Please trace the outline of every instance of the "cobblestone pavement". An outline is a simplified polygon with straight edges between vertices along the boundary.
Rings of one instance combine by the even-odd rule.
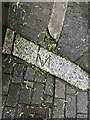
[[[27,36],[24,36],[24,33],[26,34],[25,29],[23,34],[21,30],[16,33],[16,29],[14,27],[13,29],[13,34],[6,34],[6,30],[4,33],[3,38],[3,51],[4,51],[2,55],[2,118],[10,118],[8,119],[17,118],[24,118],[22,119],[29,118],[35,118],[44,119],[61,118],[66,120],[67,118],[72,119],[79,120],[80,118],[83,119],[83,118],[87,120],[90,118],[90,90],[83,91],[76,88],[76,87],[72,86],[63,80],[55,76],[50,74],[50,73],[35,66],[34,67],[34,63],[32,64],[28,63],[28,62],[13,55],[13,52],[14,42],[10,42],[13,38],[15,42],[16,35],[17,33],[21,34],[28,42],[28,40]],[[85,68],[85,61],[86,61],[88,65],[88,54],[87,52],[82,55],[82,48],[80,47],[80,54],[79,57],[81,58],[74,62],[80,65],[85,71],[89,73],[89,71],[87,66],[87,64]],[[57,54],[55,50],[53,48],[52,50],[48,45],[55,45],[56,43],[50,36],[46,34],[46,36],[44,40],[48,41],[49,40],[48,44],[45,43],[46,46],[41,45],[46,49],[50,48],[49,50],[55,54]],[[13,27],[17,26],[16,20],[16,18],[14,22],[11,21],[10,24],[16,24],[15,26]],[[67,54],[71,56],[70,60],[74,60],[73,55],[69,54]],[[59,40],[57,47],[60,50],[58,46],[62,45]],[[8,36],[10,41],[8,43],[5,43],[8,38]],[[72,4],[70,5],[69,5],[68,9],[74,5]],[[9,27],[7,26],[2,26],[4,27],[4,29]],[[9,14],[9,20],[12,15]],[[33,55],[33,63],[34,61],[35,55],[34,57]],[[60,40],[62,40],[64,35],[63,35]],[[45,23],[46,28],[48,24]],[[26,7],[29,4],[25,4]],[[36,6],[38,5],[34,4],[32,5]],[[15,12],[15,15],[17,15],[17,12]],[[8,47],[4,44],[6,44],[10,47]],[[62,55],[61,53],[59,52],[59,55]],[[52,7],[49,6],[50,10]],[[31,38],[33,36],[33,32],[32,34]],[[39,6],[43,6],[42,4]],[[14,7],[13,5],[14,9],[17,9]],[[66,20],[66,22],[68,21],[70,20]],[[77,7],[80,7],[80,3],[79,6]],[[45,21],[48,22],[48,21],[49,20]],[[20,24],[20,23],[21,22],[17,23]],[[24,25],[23,28],[25,28]],[[64,34],[64,33],[65,32],[61,33]],[[52,42],[50,42],[51,39]],[[23,52],[19,53],[22,54],[22,53]],[[76,55],[76,53],[73,54]],[[47,18],[49,17],[48,15]],[[28,26],[30,25],[29,23]],[[62,54],[65,55],[64,53]]]

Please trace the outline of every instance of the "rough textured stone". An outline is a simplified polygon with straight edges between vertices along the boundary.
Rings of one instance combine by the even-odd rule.
[[[2,117],[2,95],[0,95],[0,120]]]
[[[69,2],[67,7],[67,11],[66,14],[63,28],[61,36],[58,43],[57,50],[59,55],[67,58],[71,60],[71,61],[75,61],[83,55],[83,53],[87,51],[88,49],[88,44],[89,46],[88,39],[88,3],[82,2],[83,3],[79,2]]]
[[[43,32],[45,32],[47,28],[51,13],[52,13],[53,2],[43,2],[45,3],[41,2],[23,2],[18,4],[18,8],[16,3],[10,3],[9,15],[8,20],[8,26],[13,29],[18,33],[19,33],[23,36],[24,36],[30,40],[34,40],[33,41],[38,43],[42,45],[42,43],[44,40],[44,36]]]
[[[35,71],[33,68],[29,67],[28,67],[25,74],[24,78],[25,80],[34,81]]]
[[[73,85],[79,88],[79,89],[86,90],[88,87],[88,74],[85,72],[78,66],[68,60],[65,59],[61,57],[57,56],[50,52],[49,52],[43,48],[40,48],[38,55],[38,58],[37,56],[38,46],[35,45],[31,42],[27,41],[23,38],[22,38],[19,36],[17,36],[16,41],[14,48],[14,52],[13,54],[18,57],[23,58],[21,59],[25,60],[30,63],[34,64],[42,69],[46,70],[46,71],[51,73],[51,74],[55,75],[60,78],[64,80],[72,85]],[[18,39],[21,38],[20,40]],[[36,61],[37,59],[37,63]]]
[[[3,118],[7,118],[11,119],[14,118],[15,114],[15,108],[9,107],[5,107],[3,115]]]
[[[3,73],[4,73],[12,74],[14,63],[15,65],[13,57],[4,55],[3,56],[2,69]]]
[[[10,75],[6,74],[3,74],[2,77],[2,93],[3,95],[7,95],[8,93],[10,82]]]
[[[36,62],[37,54],[39,46],[37,46],[33,43],[28,41],[25,39],[21,37],[19,36],[21,35],[17,35],[16,38],[15,42],[14,43],[14,48],[13,55],[14,55],[30,63],[35,64]]]
[[[72,85],[73,85],[79,88],[80,89],[84,90],[88,88],[88,74],[85,72],[78,66],[68,60],[65,59],[61,57],[55,55],[42,48],[40,48],[40,51],[39,51],[36,65],[42,69],[46,70],[46,71],[51,73],[51,74],[55,75],[60,78],[66,81]]]
[[[66,94],[69,95],[75,95],[76,94],[76,90],[71,86],[67,84],[66,87]]]
[[[34,87],[34,90],[32,100],[32,104],[36,104],[40,105],[42,103],[43,99],[43,92],[44,88],[43,84],[37,83],[36,83]]]
[[[66,108],[65,106],[66,112],[66,118],[75,118],[76,116],[76,96],[71,96],[67,95],[66,98]]]
[[[13,42],[14,38],[14,34],[15,32],[8,28],[6,32],[4,45],[3,46],[3,51],[2,52],[7,54],[11,54]]]
[[[14,67],[13,75],[12,82],[17,83],[21,83],[21,81],[23,78],[24,69],[24,65],[22,64],[16,64]]]
[[[44,94],[50,95],[53,96],[54,83],[54,79],[53,76],[52,76],[48,74],[46,80],[46,84]]]
[[[77,98],[77,112],[80,113],[87,113],[88,111],[88,107],[87,109],[88,103],[88,97],[87,99],[88,95],[87,97],[87,92],[82,92],[82,91],[78,93]]]
[[[20,86],[16,84],[15,86],[15,84],[11,84],[10,87],[7,99],[6,104],[8,106],[15,107],[17,103],[18,97]]]
[[[31,98],[31,89],[30,88],[26,89],[28,88],[24,85],[23,85],[20,92],[20,96],[19,103],[23,103],[30,104]]]
[[[88,115],[86,114],[77,114],[77,116],[78,120],[80,119],[78,118],[83,118],[84,120],[84,118],[88,119]]]
[[[85,52],[81,58],[76,61],[77,64],[83,69],[90,73],[89,60],[90,53],[88,51],[86,52]]]
[[[64,118],[64,111],[63,106],[64,102],[63,104],[63,99],[55,99],[54,105],[55,105],[54,109],[53,110],[53,118]]]
[[[60,35],[63,25],[64,20],[67,7],[67,2],[54,2],[52,13],[48,27],[50,33],[53,38],[57,40],[56,41],[59,39]]]
[[[55,79],[55,98],[65,98],[65,83],[64,83],[58,79]]]
[[[32,118],[37,119],[38,117],[38,119],[42,118],[45,119],[46,118],[47,120],[48,116],[48,109],[46,108],[42,108],[30,106],[28,106],[24,104],[18,104],[18,110],[17,117],[20,118],[30,118],[28,119]]]

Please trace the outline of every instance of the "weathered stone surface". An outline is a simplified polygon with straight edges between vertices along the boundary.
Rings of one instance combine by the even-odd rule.
[[[12,82],[17,83],[21,83],[21,82],[23,79],[24,67],[24,65],[22,64],[16,64],[14,67],[13,73]]]
[[[60,36],[60,34],[62,30],[64,20],[67,7],[67,1],[65,2],[54,2],[52,13],[48,27],[50,33],[53,38],[54,38],[57,42]]]
[[[34,81],[35,71],[33,68],[29,67],[28,67],[25,74],[24,78],[25,80]]]
[[[64,111],[63,106],[64,102],[63,104],[63,99],[55,99],[54,105],[55,105],[54,109],[53,110],[53,118],[64,118]]]
[[[29,63],[35,64],[36,66],[41,68],[42,69],[43,69],[48,72],[64,80],[72,85],[74,85],[74,86],[79,88],[80,89],[85,90],[89,87],[88,84],[88,74],[84,71],[78,66],[68,60],[67,60],[64,58],[58,56],[50,52],[49,52],[43,48],[40,48],[39,53],[38,50],[39,46],[34,44],[34,43],[28,41],[18,35],[17,34],[16,40],[14,44],[14,50],[13,55],[14,55],[22,59],[27,61]],[[37,53],[38,51],[38,55],[37,57]]]
[[[17,56],[18,57],[23,59],[24,60],[25,60],[30,63],[35,64],[36,62],[37,54],[39,46],[37,46],[33,43],[28,41],[25,39],[21,37],[19,36],[21,35],[17,35],[16,38],[15,42],[14,43],[14,50],[13,55]]]
[[[13,42],[14,38],[14,34],[15,32],[8,28],[7,27],[6,36],[5,34],[5,39],[2,52],[7,54],[11,54]]]
[[[18,107],[17,118],[24,118],[24,119],[28,118],[31,119],[29,118],[40,119],[41,120],[41,117],[43,119],[47,119],[48,117],[48,109],[47,108],[43,108],[30,106],[23,104],[18,104]]]
[[[5,73],[12,74],[13,68],[13,67],[15,64],[13,57],[5,55],[3,55],[2,58],[3,60],[2,65],[2,69],[3,73]]]
[[[88,113],[88,107],[87,109],[88,103],[88,97],[87,99],[88,95],[87,97],[87,92],[82,92],[82,91],[78,93],[77,98],[77,112],[80,113]]]
[[[46,83],[44,94],[45,94],[53,96],[54,83],[54,79],[53,76],[49,75],[48,75],[47,74]]]
[[[77,94],[75,89],[71,86],[67,84],[66,87],[66,94],[69,95],[73,95]]]
[[[59,55],[63,57],[65,57],[71,60],[71,61],[75,61],[83,55],[83,53],[87,51],[88,49],[88,44],[89,46],[88,39],[88,3],[82,2],[83,3],[79,2],[69,2],[68,5],[66,14],[64,22],[64,24],[61,36],[58,43],[57,50]]]
[[[15,3],[10,3],[9,15],[8,20],[8,26],[13,29],[18,33],[19,33],[23,36],[29,39],[29,40],[33,40],[33,41],[38,43],[42,45],[42,43],[44,40],[44,36],[43,32],[45,32],[47,28],[50,17],[52,12],[53,2],[21,2],[18,5],[17,7],[17,3],[13,2]]]
[[[46,71],[51,73],[51,74],[55,75],[60,78],[66,81],[72,85],[73,85],[79,88],[80,89],[84,90],[88,88],[88,74],[81,69],[80,67],[69,61],[61,57],[55,55],[42,48],[40,48],[40,50],[38,54],[38,58],[37,61],[36,66],[40,67],[42,69],[46,70]]]
[[[88,114],[77,114],[77,116],[78,120],[81,118],[83,118],[85,120],[86,117],[86,120],[88,119]]]
[[[7,118],[11,119],[14,118],[15,114],[15,108],[9,107],[5,107],[3,115],[3,118]]]
[[[68,95],[66,97],[66,108],[65,106],[66,112],[66,117],[69,118],[75,118],[76,116],[76,96],[72,96]]]
[[[6,74],[3,74],[2,77],[2,93],[3,95],[7,95],[8,93],[10,83],[11,79],[10,80],[10,75]]]
[[[31,98],[31,88],[27,89],[25,85],[23,85],[20,92],[20,96],[19,103],[23,103],[30,104]]]
[[[34,90],[32,100],[32,104],[36,104],[40,105],[42,103],[43,99],[43,94],[44,88],[43,84],[37,83],[36,83],[34,87]]]
[[[15,84],[11,84],[10,87],[9,92],[7,98],[6,105],[8,106],[15,107],[17,103],[18,97],[20,96],[18,96],[20,88],[20,86],[16,84],[15,86]]]
[[[76,62],[81,68],[90,73],[90,69],[89,64],[90,56],[89,58],[90,54],[87,50],[87,52],[85,52],[81,58],[76,61]]]
[[[55,98],[65,98],[65,82],[64,84],[61,80],[60,82],[60,79],[56,79],[55,82]]]
[[[2,95],[0,95],[0,120],[2,117]]]

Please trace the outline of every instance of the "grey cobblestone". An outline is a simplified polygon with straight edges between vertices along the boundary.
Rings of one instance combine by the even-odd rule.
[[[3,115],[3,118],[10,118],[8,119],[14,118],[15,114],[15,108],[9,107],[5,107]]]
[[[77,94],[75,88],[71,87],[73,86],[67,85],[66,86],[66,94],[69,95],[73,95]]]
[[[80,113],[88,113],[88,109],[87,111],[88,107],[87,109],[88,103],[88,97],[87,99],[88,95],[87,97],[87,92],[82,92],[82,91],[78,93],[77,98],[77,112]]]
[[[13,72],[12,82],[17,83],[21,83],[21,82],[23,79],[24,67],[24,65],[22,64],[15,64]]]
[[[78,120],[80,118],[84,118],[88,119],[88,115],[86,114],[77,114],[77,116]]]
[[[31,100],[31,88],[28,88],[24,85],[23,85],[20,92],[20,96],[19,103],[23,103],[30,104]]]
[[[3,51],[2,52],[4,53],[11,54],[12,48],[14,37],[15,32],[8,28],[6,32],[5,41],[3,47]]]
[[[29,119],[32,118],[39,118],[37,119],[41,118],[45,118],[43,119],[48,118],[48,109],[46,108],[34,107],[23,104],[18,104],[18,109],[17,118],[26,118],[24,119],[29,118]]]
[[[6,96],[3,95],[2,98],[2,111],[5,105],[6,100]]]
[[[12,74],[14,62],[15,62],[12,56],[8,56],[4,55],[6,56],[3,55],[2,58],[3,60],[2,65],[2,69],[3,73],[5,73]]]
[[[46,84],[44,94],[50,95],[53,96],[54,83],[54,77],[52,75],[48,74],[46,80]]]
[[[43,94],[44,88],[43,84],[37,83],[35,83],[34,88],[34,90],[32,100],[32,104],[36,104],[41,105],[41,104],[43,100]]]
[[[10,82],[11,81],[10,78],[11,80],[10,75],[6,74],[3,74],[2,77],[2,93],[3,95],[7,95],[8,93]]]
[[[11,84],[10,87],[7,99],[6,104],[8,106],[15,107],[17,103],[19,91],[20,90],[20,86],[16,84]]]
[[[13,55],[14,55],[30,63],[35,64],[36,62],[37,54],[39,46],[36,46],[34,43],[30,42],[23,38],[19,35],[18,36],[17,34],[16,39],[14,43],[14,48]]]
[[[34,81],[35,74],[35,70],[33,68],[29,67],[28,67],[25,74],[24,78],[25,80]]]
[[[59,80],[61,79],[56,79],[55,82],[55,98],[65,98],[65,83],[61,81]]]
[[[66,118],[76,118],[76,96],[72,96],[68,95],[66,97],[66,102],[65,100],[66,104],[66,105],[65,109],[67,110],[65,110],[66,112]]]
[[[53,110],[53,118],[64,118],[64,111],[63,106],[64,102],[63,104],[63,99],[55,99],[54,106],[55,106]]]

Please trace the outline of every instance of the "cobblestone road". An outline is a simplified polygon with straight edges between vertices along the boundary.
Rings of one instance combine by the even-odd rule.
[[[87,120],[90,118],[89,113],[90,115],[89,107],[90,109],[90,91],[88,90],[84,91],[80,90],[73,86],[67,83],[63,80],[37,67],[32,64],[28,63],[28,62],[13,55],[13,52],[14,42],[11,42],[5,43],[5,42],[9,36],[10,40],[10,41],[15,40],[16,34],[16,30],[13,27],[13,34],[6,34],[6,30],[5,32],[6,36],[4,34],[3,41],[3,51],[4,51],[2,55],[2,118],[10,118],[8,119],[17,118],[37,118],[42,119],[61,118],[66,120],[67,118],[72,119],[79,120],[80,118],[83,119],[83,118]],[[80,60],[77,60],[78,65],[80,63],[81,66],[84,70],[84,65],[85,65],[83,61],[88,61],[86,56],[87,56],[85,53],[83,56],[82,54]],[[54,42],[50,43],[48,44],[57,44]],[[48,49],[48,48],[47,44],[44,48]],[[8,28],[7,26],[3,26],[4,28]],[[20,35],[21,31],[17,31]],[[46,35],[47,39],[47,41],[49,36]],[[9,47],[8,47],[4,44],[8,44]],[[27,41],[29,41],[28,40],[25,35],[25,37]],[[15,34],[14,38],[13,36],[14,32]],[[62,43],[58,43],[59,46]],[[85,67],[86,72],[88,71]],[[10,15],[9,13],[9,17],[13,15]],[[34,56],[33,58],[33,63],[34,61]],[[10,24],[12,23],[9,20]],[[24,34],[21,33],[23,35],[24,37]],[[27,5],[28,4],[24,5],[27,6]],[[17,21],[16,19],[15,22]],[[56,51],[51,51],[54,52]],[[71,58],[72,60],[72,55]]]

